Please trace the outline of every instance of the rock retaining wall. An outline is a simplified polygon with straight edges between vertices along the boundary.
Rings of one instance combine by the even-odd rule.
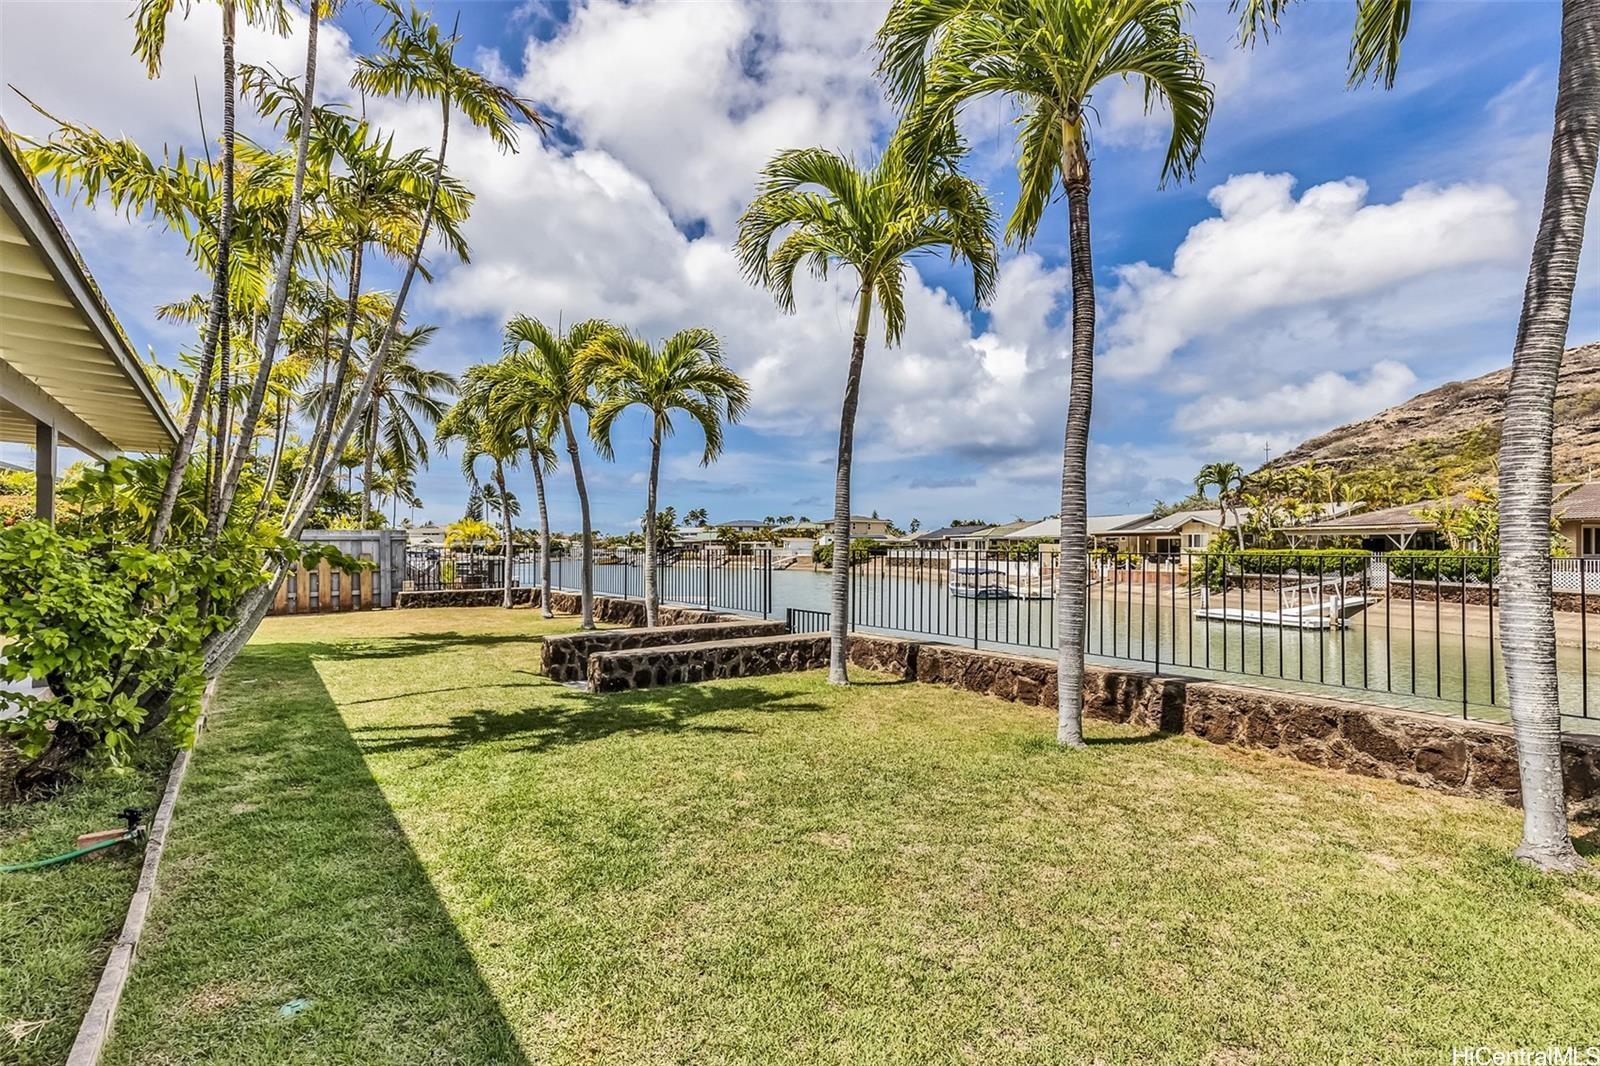
[[[1308,764],[1455,794],[1489,798],[1513,805],[1518,802],[1518,773],[1514,740],[1509,728],[1345,700],[1088,665],[1085,671],[1085,712],[1094,717],[1290,757]],[[1056,663],[1051,660],[882,636],[852,635],[849,655],[853,665],[901,678],[955,687],[1013,702],[1055,708],[1057,691]],[[590,657],[590,685],[599,691],[826,667],[829,656],[826,633],[600,654]],[[1563,741],[1567,795],[1573,803],[1600,803],[1600,737],[1570,735]]]
[[[587,680],[589,656],[598,653],[786,634],[788,626],[783,621],[741,620],[702,624],[694,623],[664,626],[610,629],[545,638],[541,643],[541,658],[544,675],[563,684]]]
[[[808,670],[826,666],[829,659],[829,636],[825,634],[783,634],[670,646],[660,646],[592,653],[587,658],[587,675],[591,692],[612,692],[721,679]]]

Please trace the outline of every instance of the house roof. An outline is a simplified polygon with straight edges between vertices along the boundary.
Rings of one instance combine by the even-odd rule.
[[[960,525],[958,526],[948,526],[932,530],[924,530],[912,535],[907,539],[915,541],[930,541],[946,539],[952,537],[970,535],[986,528],[980,525]]]
[[[1176,511],[1160,517],[1146,515],[1105,531],[1109,534],[1156,534],[1173,533],[1193,521],[1216,528],[1233,528],[1242,522],[1252,511],[1248,508],[1240,508],[1235,512],[1231,510],[1225,515],[1213,508]]]
[[[1562,484],[1555,486],[1553,512],[1559,521],[1600,521],[1600,482],[1584,482],[1573,484]]]
[[[45,195],[21,159],[8,129],[0,127],[0,301],[0,440],[33,443],[39,421],[54,426],[60,435],[79,449],[104,458],[119,452],[163,452],[172,446],[178,435],[176,424]]]

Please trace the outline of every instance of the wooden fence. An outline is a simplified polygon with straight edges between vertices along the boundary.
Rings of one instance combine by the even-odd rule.
[[[313,531],[303,533],[302,540],[332,544],[345,554],[372,564],[369,568],[352,571],[338,569],[325,562],[310,569],[298,567],[279,584],[270,614],[300,614],[366,610],[391,606],[404,578],[406,535],[404,530],[347,531]]]

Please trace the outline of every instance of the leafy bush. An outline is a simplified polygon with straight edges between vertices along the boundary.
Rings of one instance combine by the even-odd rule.
[[[1385,556],[1392,579],[1404,581],[1428,581],[1490,583],[1497,569],[1497,558],[1492,555],[1454,551],[1406,550],[1391,552]]]
[[[1362,572],[1371,560],[1372,553],[1362,550],[1341,548],[1327,549],[1239,549],[1230,547],[1212,548],[1191,557],[1191,582],[1219,587],[1225,575],[1302,575],[1323,576],[1354,575]]]
[[[849,552],[849,563],[853,566],[868,562],[873,553],[874,541],[858,538],[850,541]],[[819,565],[831,566],[833,558],[833,544],[816,544],[812,551],[813,562]]]
[[[119,459],[86,472],[64,495],[71,506],[59,526],[27,519],[0,531],[0,636],[7,640],[0,678],[45,683],[53,699],[20,693],[0,693],[0,705],[22,713],[0,725],[24,762],[16,776],[16,789],[23,794],[50,786],[84,755],[121,764],[135,742],[165,725],[180,744],[190,741],[204,683],[204,641],[227,628],[241,599],[268,579],[271,564],[292,559],[314,566],[324,560],[349,571],[367,565],[325,545],[304,546],[284,539],[269,527],[230,521],[209,541],[195,534],[192,512],[181,510],[183,535],[154,550],[145,547],[148,490],[164,479],[165,462]],[[253,514],[255,500],[245,499],[235,513]]]

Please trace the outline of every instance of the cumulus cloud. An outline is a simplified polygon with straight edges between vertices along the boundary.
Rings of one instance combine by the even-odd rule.
[[[1376,363],[1366,374],[1348,376],[1331,372],[1319,373],[1306,381],[1246,395],[1229,395],[1192,402],[1177,409],[1174,426],[1187,432],[1204,432],[1245,425],[1260,428],[1290,428],[1302,430],[1335,425],[1402,401],[1411,395],[1417,383],[1416,375],[1404,364],[1388,360]]]
[[[759,168],[779,148],[816,144],[864,153],[889,117],[872,77],[873,65],[866,47],[886,5],[878,2],[836,5],[772,4],[753,1],[714,4],[598,2],[580,7],[552,39],[528,41],[521,92],[556,109],[587,146],[607,150],[649,182],[677,220],[707,222],[714,231],[725,231],[748,196]]]
[[[1307,309],[1337,315],[1360,316],[1359,299],[1384,293],[1401,284],[1484,263],[1506,261],[1526,252],[1520,239],[1515,199],[1501,187],[1466,185],[1415,185],[1393,203],[1367,203],[1367,183],[1354,177],[1314,186],[1295,199],[1291,174],[1238,174],[1212,190],[1209,198],[1220,214],[1193,227],[1175,252],[1171,270],[1141,262],[1117,268],[1117,284],[1105,298],[1110,320],[1105,333],[1103,367],[1113,377],[1138,378],[1163,370],[1174,354],[1195,339],[1210,338],[1282,310]]]

